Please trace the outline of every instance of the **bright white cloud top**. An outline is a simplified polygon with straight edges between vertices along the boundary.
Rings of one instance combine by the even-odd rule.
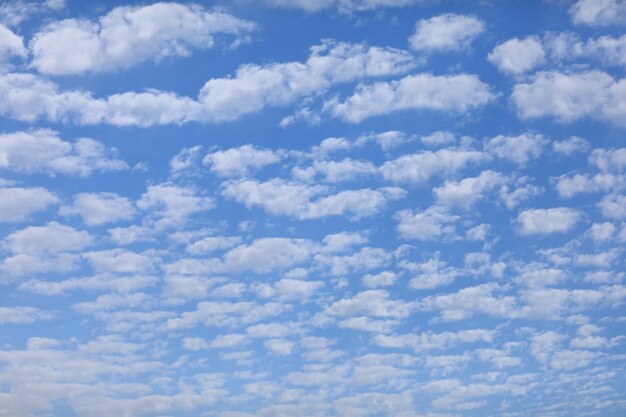
[[[288,0],[142,3],[12,0],[0,4],[0,396],[0,417],[197,417],[342,417],[623,416],[626,412],[626,284],[626,116],[624,2],[617,0],[502,2],[462,2],[411,0]]]

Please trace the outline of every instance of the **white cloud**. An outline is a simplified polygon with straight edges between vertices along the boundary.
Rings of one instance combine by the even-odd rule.
[[[456,140],[456,136],[454,133],[447,131],[438,131],[426,136],[421,136],[420,139],[426,146],[432,147],[436,147],[444,145],[448,145],[454,143]]]
[[[24,48],[23,39],[14,33],[8,28],[0,23],[0,71],[2,71],[7,62],[13,57],[26,57],[26,49]]]
[[[379,9],[401,7],[407,7],[413,5],[419,5],[425,3],[425,0],[262,0],[265,5],[281,8],[298,9],[308,12],[319,12],[324,10],[336,8],[340,13],[350,13],[358,11],[371,11]]]
[[[445,332],[439,333],[427,332],[411,334],[397,335],[376,335],[372,341],[379,346],[389,348],[403,348],[407,347],[411,348],[416,352],[422,352],[430,350],[437,350],[446,349],[459,343],[474,343],[481,342],[492,343],[495,331],[483,329],[468,329],[455,332]]]
[[[384,318],[406,318],[414,309],[414,303],[406,302],[399,300],[394,300],[390,298],[390,294],[384,290],[368,290],[359,293],[352,298],[345,298],[335,302],[326,308],[326,313],[333,316],[342,317],[368,316]]]
[[[530,160],[539,158],[547,141],[542,135],[527,133],[515,137],[499,135],[488,140],[485,144],[485,150],[501,158],[506,159],[521,165],[525,165]]]
[[[43,311],[35,307],[15,306],[8,307],[4,306],[0,308],[0,325],[13,324],[22,324],[31,323],[40,320],[46,320],[51,319],[54,315],[50,312]]]
[[[301,181],[311,181],[315,180],[317,176],[322,176],[323,181],[334,183],[348,181],[373,175],[377,173],[377,169],[374,164],[368,161],[354,160],[347,158],[340,161],[324,161],[316,160],[312,165],[305,167],[294,167],[291,174],[297,179]]]
[[[397,229],[401,237],[405,239],[415,239],[425,241],[449,238],[453,236],[455,231],[454,223],[461,218],[459,216],[446,213],[443,208],[434,206],[424,211],[413,212],[409,210],[400,211],[397,215],[399,222]]]
[[[66,216],[77,215],[81,217],[84,223],[90,226],[97,226],[109,223],[132,219],[135,215],[135,209],[131,201],[127,198],[114,193],[106,192],[101,193],[81,193],[74,196],[72,205],[63,206],[60,210],[60,214]]]
[[[154,215],[161,218],[158,222],[159,227],[164,227],[181,224],[190,216],[195,213],[209,210],[214,207],[214,203],[211,198],[197,195],[194,189],[179,186],[167,183],[149,186],[147,190],[136,203],[138,208],[149,211]]]
[[[355,44],[326,42],[311,48],[311,55],[305,63],[294,62],[271,64],[266,66],[246,65],[239,67],[234,77],[213,79],[209,80],[200,91],[199,99],[212,120],[218,121],[233,120],[245,114],[254,113],[268,106],[286,105],[301,97],[319,93],[336,84],[349,82],[363,78],[385,76],[404,73],[415,65],[412,56],[405,51],[389,48],[368,47],[362,44]]]
[[[226,182],[221,195],[232,198],[248,207],[260,206],[270,213],[276,215],[285,215],[302,219],[313,219],[331,216],[351,215],[352,219],[356,220],[376,214],[385,208],[388,201],[403,197],[404,193],[401,189],[393,188],[346,190],[330,195],[326,187],[315,185],[308,186],[303,184],[287,182],[277,178],[266,182],[259,182],[255,180],[247,180],[235,182]]]
[[[492,101],[495,97],[491,90],[490,86],[480,81],[476,75],[468,74],[463,74],[444,76],[438,76],[426,73],[410,75],[398,80],[359,86],[353,95],[341,103],[337,98],[324,103],[324,108],[334,116],[351,123],[359,123],[368,118],[405,110],[426,110],[459,113],[464,113],[476,108],[482,107]]]
[[[238,148],[234,148],[209,154],[203,159],[203,163],[210,166],[211,171],[222,177],[241,177],[246,176],[268,165],[274,164],[280,161],[282,155],[271,150],[259,149],[251,145],[244,145]]]
[[[88,138],[82,138],[73,143],[62,140],[56,131],[44,129],[31,131],[0,134],[0,168],[29,174],[34,173],[46,173],[50,175],[61,174],[70,175],[87,176],[94,172],[118,171],[128,169],[128,164],[116,158],[116,149],[112,148],[108,149],[99,142]]]
[[[626,179],[620,175],[604,174],[588,175],[576,174],[570,177],[564,175],[556,178],[556,183],[555,187],[560,196],[566,198],[570,198],[580,193],[586,193],[605,192],[621,188],[626,183]]]
[[[534,234],[542,234],[563,233],[568,232],[574,228],[581,218],[581,214],[578,210],[562,207],[557,208],[545,209],[530,209],[518,214],[517,221],[521,233],[525,235]]]
[[[124,250],[124,249],[117,248],[108,250],[84,253],[83,257],[89,261],[94,269],[100,273],[118,273],[147,274],[152,273],[156,270],[154,266],[157,261],[157,258]]]
[[[420,51],[456,51],[468,48],[473,40],[484,31],[485,27],[484,23],[475,17],[448,13],[427,19],[423,19],[417,22],[415,33],[408,39],[412,49]]]
[[[149,89],[143,92],[126,92],[95,99],[91,93],[77,90],[61,91],[58,85],[34,75],[25,73],[0,74],[0,114],[23,121],[32,122],[39,119],[45,119],[50,121],[88,125],[106,123],[118,126],[147,126],[167,124],[181,124],[193,121],[204,122],[223,122],[237,119],[247,114],[259,112],[267,107],[288,105],[301,98],[324,92],[334,85],[369,77],[377,77],[404,73],[416,65],[409,52],[391,48],[368,47],[363,44],[352,44],[327,41],[311,48],[311,55],[305,63],[298,62],[276,63],[263,66],[251,64],[240,66],[234,76],[210,79],[201,89],[197,99],[181,96],[175,93]]]
[[[441,149],[434,152],[430,151],[423,151],[412,154],[404,155],[394,160],[386,161],[380,168],[384,178],[396,182],[404,182],[425,183],[434,176],[439,175],[449,175],[459,171],[467,165],[471,163],[475,163],[484,160],[485,156],[482,152],[469,150],[455,149]]]
[[[24,188],[14,187],[16,188],[0,188],[0,223],[24,221],[34,214],[47,209],[51,205],[58,203],[58,197],[42,187]]]
[[[592,26],[606,26],[616,24],[626,24],[626,2],[623,0],[578,0],[575,4],[571,6],[570,11],[574,23]]]
[[[488,56],[488,60],[498,68],[502,72],[514,74],[521,74],[530,70],[543,63],[545,59],[545,52],[540,39],[535,36],[531,36],[524,39],[513,38],[496,46]]]
[[[207,49],[213,46],[215,35],[232,35],[237,41],[256,27],[253,23],[241,20],[231,15],[216,11],[207,11],[198,5],[187,5],[175,3],[158,3],[140,7],[123,6],[115,8],[96,22],[76,19],[69,19],[50,23],[34,35],[29,47],[33,56],[32,66],[42,73],[54,75],[77,74],[88,72],[101,72],[130,67],[149,60],[159,61],[169,57],[190,55],[193,49]],[[70,44],[72,48],[63,47]]]
[[[281,339],[271,339],[264,342],[264,346],[268,348],[271,352],[277,355],[283,356],[291,354],[294,344],[293,342],[287,340]]]
[[[614,219],[620,220],[626,218],[626,195],[614,194],[610,194],[605,197],[597,204],[601,211],[604,216]]]
[[[553,71],[537,73],[530,82],[515,84],[511,98],[517,108],[519,116],[524,119],[528,119],[551,116],[563,123],[572,122],[582,118],[589,117],[625,126],[626,114],[626,109],[624,105],[626,94],[626,80],[616,80],[607,73],[595,70],[585,72],[563,73]]]
[[[314,252],[316,246],[313,242],[302,239],[274,238],[260,238],[247,245],[241,245],[227,252],[223,258],[223,268],[227,271],[253,271],[259,273],[267,273],[274,270],[292,267],[310,259]]]
[[[389,286],[393,286],[399,276],[395,273],[390,271],[384,271],[377,274],[367,274],[361,278],[363,285],[369,288],[375,288]]]
[[[594,149],[589,158],[589,163],[593,166],[597,167],[600,171],[607,173],[619,173],[626,172],[626,148],[622,148],[618,149]]]
[[[210,348],[206,341],[202,338],[198,337],[184,337],[182,340],[182,345],[184,349],[192,351],[197,351],[206,349]]]
[[[192,255],[206,255],[220,250],[229,249],[237,245],[241,242],[241,237],[237,236],[228,237],[224,236],[210,236],[191,243],[187,245],[185,250]]]
[[[437,204],[447,208],[458,207],[465,209],[469,209],[477,202],[485,197],[485,193],[506,182],[506,178],[502,174],[489,170],[483,172],[477,177],[464,179],[460,181],[446,181],[442,186],[434,188],[434,192]]]
[[[60,224],[56,222],[50,222],[44,226],[30,226],[26,228],[15,232],[6,237],[4,244],[11,252],[21,254],[19,253],[35,254],[54,253],[70,251],[77,251],[83,249],[93,243],[93,239],[86,231],[79,231],[65,225]]]
[[[552,144],[554,151],[560,154],[567,156],[574,154],[576,152],[585,152],[589,150],[590,146],[589,142],[581,138],[573,136],[568,139],[560,141],[554,141]]]

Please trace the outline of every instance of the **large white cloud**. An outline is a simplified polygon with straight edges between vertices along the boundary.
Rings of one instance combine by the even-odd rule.
[[[542,44],[537,37],[532,36],[521,40],[516,38],[511,39],[496,46],[488,56],[488,60],[497,67],[500,71],[515,74],[521,74],[534,68],[543,62],[545,58],[545,52]]]
[[[606,26],[616,24],[626,24],[626,1],[622,0],[577,0],[575,4],[571,6],[570,11],[574,23],[592,26]]]
[[[537,234],[548,234],[568,232],[574,228],[581,218],[581,213],[575,209],[560,207],[559,208],[543,209],[530,209],[518,214],[517,221],[521,233],[526,235]]]
[[[3,71],[3,68],[10,59],[14,57],[26,57],[27,52],[24,46],[22,37],[18,36],[8,28],[0,23],[0,72]]]
[[[31,65],[40,72],[53,75],[76,74],[87,72],[102,72],[131,67],[148,60],[158,61],[171,56],[185,56],[190,54],[193,49],[206,49],[213,46],[215,36],[222,34],[233,35],[236,41],[255,28],[254,24],[237,18],[224,12],[208,11],[198,5],[187,5],[175,3],[156,3],[151,5],[137,7],[125,6],[116,8],[100,18],[98,22],[75,19],[69,19],[51,23],[35,34],[29,45],[33,58]]]
[[[141,92],[127,92],[96,98],[89,92],[77,90],[61,90],[57,84],[29,73],[13,73],[0,75],[0,115],[23,121],[32,122],[42,119],[54,122],[73,123],[82,125],[109,124],[120,126],[147,126],[167,124],[183,124],[191,121],[204,122],[222,122],[235,120],[245,115],[258,112],[267,107],[284,106],[303,98],[321,93],[338,84],[353,82],[365,78],[386,76],[404,73],[415,66],[415,61],[407,51],[391,48],[369,47],[365,45],[327,41],[311,48],[311,56],[304,62],[275,63],[264,65],[241,65],[233,76],[209,79],[200,90],[197,99],[170,92],[151,89]]]
[[[44,210],[53,204],[56,204],[59,200],[57,196],[46,189],[41,187],[26,188],[16,187],[9,187],[5,188],[0,188],[0,223],[7,222],[18,222],[26,220],[33,214]]]
[[[495,98],[490,86],[480,81],[476,75],[468,74],[462,74],[446,76],[438,76],[426,73],[407,76],[399,80],[387,82],[380,82],[369,85],[361,85],[354,94],[343,101],[336,99],[326,102],[324,108],[334,116],[351,123],[358,123],[370,117],[384,115],[403,110],[429,111],[439,111],[447,113],[463,113],[486,105]]]
[[[485,27],[484,23],[475,17],[448,13],[427,19],[423,19],[417,22],[415,32],[409,39],[412,49],[420,51],[454,51],[468,48],[475,37],[476,37],[484,31]]]
[[[73,143],[62,140],[57,132],[50,130],[40,129],[31,131],[0,134],[0,168],[28,174],[37,173],[45,173],[51,175],[60,174],[86,176],[96,171],[118,171],[128,169],[128,165],[123,161],[116,158],[116,150],[112,148],[107,149],[102,143],[89,138],[82,138]]]
[[[559,121],[565,123],[588,117],[613,123],[622,126],[626,126],[626,83],[624,79],[616,80],[607,73],[596,70],[583,72],[565,73],[551,71],[538,73],[531,81],[514,85],[511,98],[517,109],[521,118],[528,119],[550,116],[555,118]]]

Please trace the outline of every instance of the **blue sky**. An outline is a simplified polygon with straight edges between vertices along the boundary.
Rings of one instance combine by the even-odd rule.
[[[626,412],[624,244],[626,240],[626,79],[626,2],[620,0],[464,1],[430,0],[246,0],[191,3],[46,1],[3,1],[0,10],[0,416],[316,417],[573,416],[622,416]]]

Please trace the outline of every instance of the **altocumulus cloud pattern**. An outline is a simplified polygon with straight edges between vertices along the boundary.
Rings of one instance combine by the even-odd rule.
[[[5,0],[0,7],[0,417],[562,417],[626,415],[626,141],[626,0],[247,0],[182,2],[45,0]]]

